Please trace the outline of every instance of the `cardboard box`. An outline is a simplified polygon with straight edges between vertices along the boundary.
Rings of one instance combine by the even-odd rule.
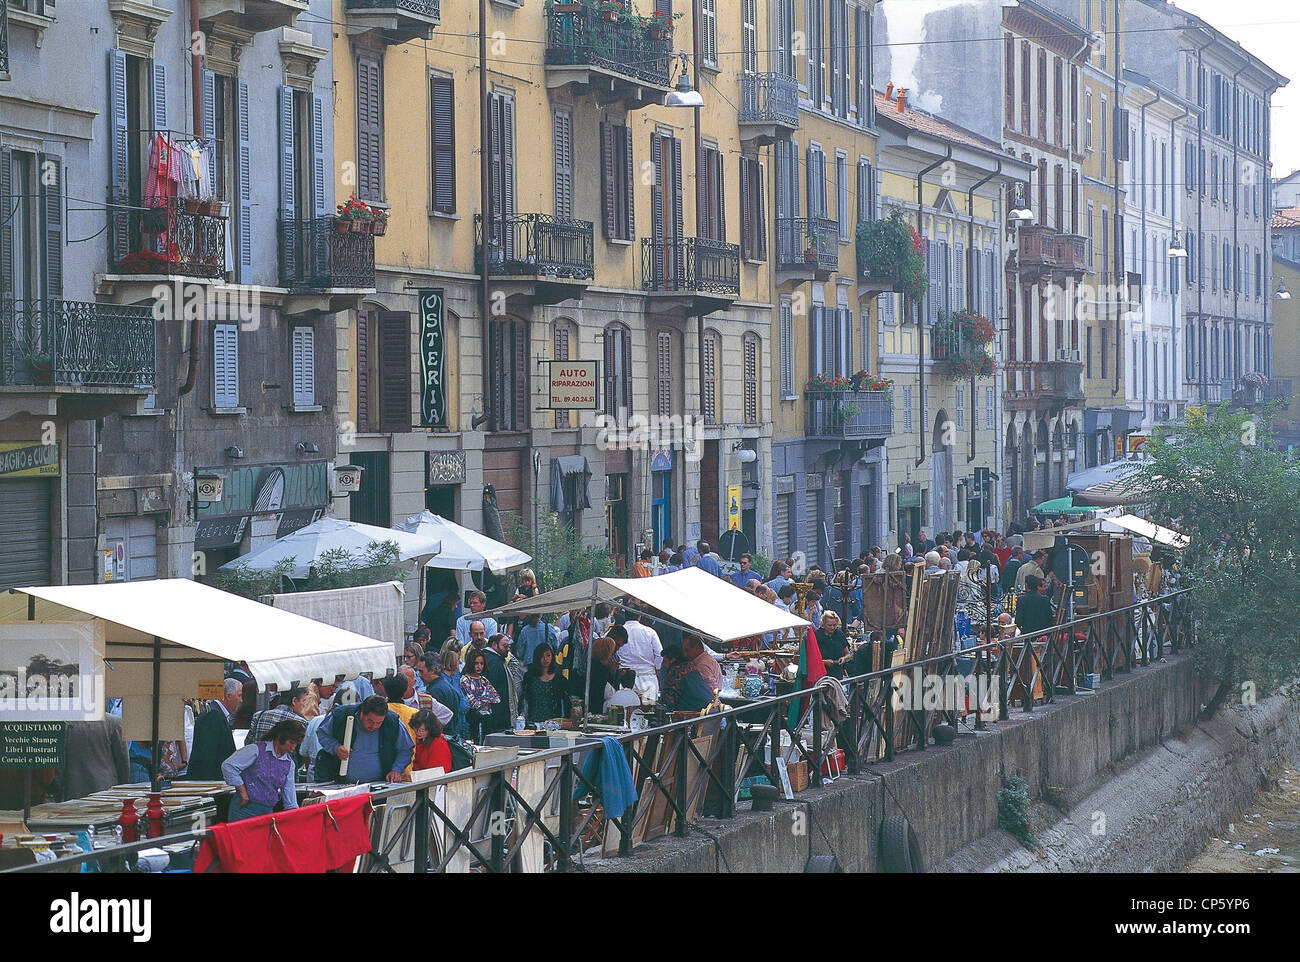
[[[786,764],[792,791],[798,793],[808,788],[810,783],[809,776],[809,765],[806,759]]]

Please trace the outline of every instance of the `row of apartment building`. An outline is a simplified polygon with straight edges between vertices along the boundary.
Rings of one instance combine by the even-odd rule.
[[[916,530],[1001,525],[1063,489],[1071,472],[1114,458],[1126,435],[1204,402],[1236,396],[1247,372],[1271,374],[1267,102],[1284,79],[1207,25],[1156,0],[975,3],[932,10],[901,0],[654,0],[654,23],[588,2],[442,4],[435,0],[108,0],[103,9],[0,0],[0,208],[0,455],[0,585],[199,575],[325,513],[386,526],[426,508],[481,530],[485,490],[526,525],[553,510],[626,565],[641,546],[716,538],[734,525],[758,551],[828,562]],[[915,300],[862,270],[854,245],[859,226],[897,214],[921,237],[930,285]],[[994,321],[997,374],[954,380],[941,324],[964,308]],[[334,207],[352,196],[388,214],[384,234],[340,232]],[[824,379],[864,371],[893,382],[889,390],[827,391]],[[169,149],[209,205],[166,193]],[[347,494],[334,472],[343,463],[363,467],[359,490]],[[667,106],[683,76],[704,106]],[[574,372],[585,385],[564,408],[555,385]]]

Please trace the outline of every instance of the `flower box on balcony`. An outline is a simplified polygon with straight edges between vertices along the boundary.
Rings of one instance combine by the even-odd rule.
[[[201,212],[201,204],[198,198],[185,198],[183,201],[183,209],[186,214],[197,214]]]
[[[212,199],[199,201],[199,213],[206,216],[221,216],[222,212],[222,202]]]

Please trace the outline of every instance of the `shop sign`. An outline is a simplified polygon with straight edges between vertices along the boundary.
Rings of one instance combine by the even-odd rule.
[[[548,408],[558,410],[597,410],[598,403],[599,362],[579,360],[552,360],[544,362],[548,368]]]
[[[37,441],[30,442],[0,442],[0,477],[59,477],[61,472],[58,443],[44,444]]]
[[[447,411],[444,374],[446,347],[444,323],[444,291],[440,289],[425,289],[419,291],[420,326],[421,424],[427,427],[444,427],[447,422]]]
[[[740,530],[741,512],[741,485],[728,485],[728,530],[735,531]]]
[[[201,469],[195,473],[220,476],[224,482],[221,502],[199,503],[198,514],[201,519],[278,514],[285,510],[308,508],[326,508],[329,503],[329,465],[325,460],[296,463],[250,465],[234,468],[217,468]]]
[[[51,767],[63,767],[66,761],[66,721],[31,721],[27,722],[0,722],[0,768]]]
[[[919,484],[903,484],[898,486],[898,497],[897,504],[899,508],[919,508],[921,505],[921,490]]]
[[[426,464],[427,486],[464,483],[466,474],[465,457],[464,453],[459,451],[447,452],[426,452]]]

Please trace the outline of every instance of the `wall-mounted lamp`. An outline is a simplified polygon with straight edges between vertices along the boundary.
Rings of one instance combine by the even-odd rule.
[[[220,475],[214,474],[195,474],[195,497],[198,502],[216,503],[222,500],[224,478]]]
[[[738,460],[742,463],[754,463],[757,459],[757,452],[751,449],[742,449],[737,452]]]
[[[305,441],[299,441],[296,446],[297,453],[301,456],[308,454],[312,454],[319,453],[319,447],[315,442]]]
[[[1035,217],[1034,213],[1026,207],[1012,209],[1009,214],[1009,218],[1014,221],[1028,223],[1034,221]]]
[[[336,491],[341,494],[350,494],[359,491],[364,468],[359,465],[336,465],[335,469]]]
[[[1278,288],[1274,295],[1275,299],[1282,300],[1289,300],[1292,296],[1286,287],[1284,280],[1280,280]]]
[[[696,108],[704,105],[702,95],[694,89],[687,75],[688,61],[688,55],[682,52],[681,63],[675,88],[666,98],[665,106],[670,107]]]
[[[243,449],[236,445],[231,445],[224,449],[225,456],[232,460],[236,460],[243,459],[245,456]]]

